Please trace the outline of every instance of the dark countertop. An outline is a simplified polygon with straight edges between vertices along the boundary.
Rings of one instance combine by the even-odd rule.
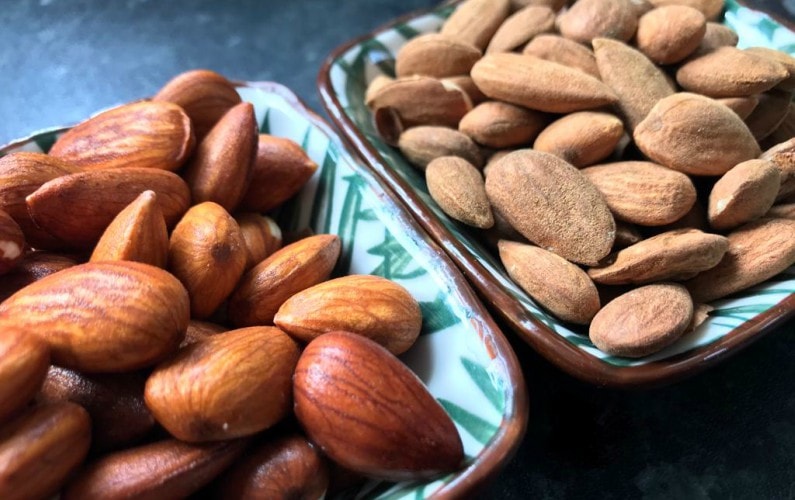
[[[484,493],[491,498],[795,498],[795,325],[792,321],[717,367],[671,387],[641,392],[596,389],[562,374],[507,331],[522,363],[530,393],[530,420],[527,435],[516,456]],[[289,86],[315,110],[321,111],[314,80],[323,59],[333,48],[410,10],[433,6],[436,0],[299,0],[292,2],[265,1],[38,0],[5,2],[0,13],[0,90],[0,144],[42,128],[75,122],[104,107],[150,95],[174,74],[190,68],[207,67],[241,80],[274,80]],[[759,0],[793,19],[794,3]]]

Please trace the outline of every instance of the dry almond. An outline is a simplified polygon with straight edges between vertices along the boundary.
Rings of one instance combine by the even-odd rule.
[[[474,65],[471,76],[480,89],[491,98],[546,112],[564,113],[593,108],[617,102],[616,94],[599,80],[577,69],[528,55],[509,53],[494,53],[486,55]]]
[[[431,161],[439,157],[448,156],[454,156],[462,158],[478,168],[483,165],[483,159],[480,149],[467,134],[450,128],[437,126],[419,126],[410,128],[402,133],[398,141],[398,146],[405,157],[413,165],[423,171]]]
[[[532,141],[549,121],[547,114],[499,101],[487,101],[476,106],[461,119],[458,126],[459,130],[478,143],[491,148],[505,148],[527,144]],[[474,165],[479,167],[478,163],[470,161]]]
[[[788,72],[789,76],[778,84],[777,88],[791,91],[795,90],[795,58],[783,51],[773,49],[766,47],[752,47],[744,49],[746,52],[758,55],[781,64]]]
[[[510,0],[468,0],[458,5],[456,9],[444,23],[441,28],[441,34],[449,36],[470,44],[480,49],[484,50],[494,34],[510,13]]]
[[[744,121],[752,113],[759,103],[759,95],[752,95],[754,96],[737,97],[717,98],[717,100],[731,109]]]
[[[655,353],[675,342],[687,329],[691,323],[694,312],[694,304],[686,288],[680,285],[663,283],[643,286],[620,296],[610,302],[597,313],[590,326],[589,335],[594,345],[602,351],[615,356],[638,358]]]
[[[503,265],[511,278],[536,301],[562,320],[580,324],[588,324],[600,308],[599,294],[594,284],[582,269],[553,253],[531,245],[504,240],[498,242],[499,255]]]
[[[431,477],[456,470],[462,465],[463,449],[460,437],[451,419],[414,373],[388,351],[366,337],[346,332],[332,332],[319,336],[307,346],[300,357],[294,376],[295,414],[310,439],[331,459],[346,468],[374,477],[390,480],[408,480]]]
[[[29,284],[46,276],[75,265],[76,261],[73,259],[65,256],[44,251],[32,251],[26,253],[23,258],[12,271],[6,274],[0,282],[0,303],[4,300]]]
[[[533,149],[556,155],[578,168],[588,166],[606,158],[613,152],[624,134],[624,128],[622,122],[615,116],[605,112],[583,111],[569,114],[558,119],[542,130],[535,140]]]
[[[20,227],[10,215],[4,210],[0,209],[0,275],[6,274],[18,264],[23,258],[26,245],[25,237]]]
[[[596,283],[612,285],[625,284],[646,284],[658,281],[678,281],[688,279],[718,264],[728,249],[728,240],[722,236],[705,233],[695,229],[683,229],[663,233],[639,242],[620,251],[609,257],[600,266],[589,269],[588,274]]]
[[[211,336],[228,331],[228,328],[214,323],[197,320],[191,320],[186,331],[185,337],[181,343],[180,348],[187,346],[187,345],[202,341]]]
[[[761,141],[775,132],[786,118],[789,112],[789,108],[793,95],[792,91],[786,90],[773,89],[758,95],[758,104],[750,114],[744,121],[757,141]]]
[[[611,211],[618,219],[646,226],[661,226],[678,220],[690,210],[696,201],[697,193],[691,180],[685,175],[650,162],[632,161],[625,161],[599,165],[583,169],[582,173],[593,183],[602,195]]]
[[[173,171],[178,169],[191,154],[195,145],[195,139],[190,120],[181,107],[173,103],[158,101],[140,101],[121,106],[102,112],[75,126],[59,137],[50,150],[50,155],[71,163],[84,170],[129,167],[163,169]]]
[[[660,7],[668,5],[685,5],[697,9],[709,20],[713,21],[719,18],[724,6],[724,0],[646,0],[656,7]]]
[[[397,77],[402,77],[416,75],[423,75],[438,78],[468,74],[474,64],[482,55],[481,50],[473,45],[450,36],[438,33],[426,33],[413,38],[401,47],[395,59],[395,73]]]
[[[281,230],[274,220],[269,217],[261,215],[257,213],[239,213],[234,217],[240,229],[246,254],[246,263],[245,270],[250,269],[280,248],[282,244],[282,234]]]
[[[628,42],[634,35],[638,25],[638,15],[630,0],[579,0],[560,16],[559,25],[560,33],[565,37],[587,45],[595,38],[606,37]]]
[[[557,12],[563,8],[567,4],[566,0],[511,0],[511,11],[515,12],[523,8],[531,5],[542,6],[548,7]]]
[[[422,324],[422,314],[418,303],[404,287],[385,278],[368,275],[348,275],[318,284],[297,293],[283,303],[274,318],[274,323],[292,336],[304,342],[308,342],[326,332],[341,330],[365,336],[382,345],[394,354],[403,353],[411,347],[419,335]]]
[[[478,104],[488,99],[488,97],[484,94],[480,90],[474,82],[469,74],[461,75],[444,78],[441,81],[446,85],[460,88],[469,98],[473,106]]]
[[[711,227],[718,230],[730,229],[759,218],[765,215],[773,205],[780,186],[780,171],[769,161],[756,159],[743,162],[732,168],[718,180],[712,189],[709,196],[708,216]]]
[[[761,219],[741,226],[728,235],[729,249],[719,264],[690,280],[686,284],[696,302],[710,302],[758,284],[776,275],[795,263],[795,221],[783,219]]]
[[[490,41],[485,53],[502,52],[509,52],[521,47],[537,35],[553,31],[555,24],[555,13],[550,7],[530,5],[519,10],[508,17],[500,26]]]
[[[711,228],[709,225],[706,207],[697,199],[692,208],[683,216],[672,223],[661,226],[655,227],[655,230],[664,232],[679,229],[698,229],[705,232],[709,232]]]
[[[783,199],[795,192],[795,136],[772,147],[763,153],[759,158],[765,160],[772,162],[780,171],[780,188],[777,196],[777,200]]]
[[[789,77],[789,72],[779,63],[759,55],[728,46],[724,46],[688,61],[679,67],[676,73],[676,79],[679,85],[688,91],[702,94],[712,97],[728,97],[747,96],[767,91]]]
[[[460,120],[472,107],[468,95],[460,88],[453,84],[435,78],[422,76],[412,76],[398,79],[381,87],[372,97],[371,108],[377,112],[381,110],[391,110],[400,128],[404,129],[420,125],[437,125],[455,128]]]
[[[706,20],[703,14],[695,8],[684,5],[669,5],[656,8],[641,16],[639,20],[635,42],[638,48],[651,60],[658,64],[673,64],[681,61],[694,52],[699,46],[706,31]]]
[[[470,226],[485,229],[493,226],[494,222],[488,198],[486,194],[482,175],[473,165],[461,158],[449,156],[437,158],[429,163],[425,172],[426,181],[429,193],[433,199],[448,216]]]
[[[395,81],[395,78],[385,75],[379,74],[369,83],[365,93],[365,97],[364,102],[368,107],[372,107],[372,102],[374,97],[380,90],[383,87],[387,84]]]
[[[21,329],[5,327],[0,339],[0,423],[4,422],[24,407],[38,391],[46,374],[50,361],[50,355],[48,345],[36,336]]]
[[[152,365],[171,353],[177,348],[186,330],[189,317],[188,294],[179,281],[164,270],[145,264],[126,261],[82,263],[43,278],[27,286],[0,304],[0,321],[40,337],[50,345],[53,364],[86,372],[124,372]]]
[[[786,203],[772,206],[765,216],[767,218],[779,218],[786,219],[795,220],[795,203]]]
[[[581,44],[558,35],[552,34],[542,34],[533,38],[523,49],[523,54],[530,55],[574,68],[578,69],[596,78],[601,79],[601,75],[597,66],[593,51]]]
[[[652,109],[646,118],[636,128],[633,135],[638,148],[652,160],[672,169],[694,175],[721,175],[740,162],[758,157],[761,152],[759,146],[748,128],[732,110],[710,98],[690,93],[683,92],[661,99]]]
[[[615,223],[608,207],[599,191],[579,170],[557,157],[549,154],[530,150],[519,150],[507,155],[492,166],[485,184],[488,197],[493,206],[502,213],[510,224],[532,243],[554,252],[570,261],[593,265],[607,255],[613,245],[615,237]]]
[[[720,47],[727,46],[735,47],[738,44],[739,38],[736,32],[727,26],[716,22],[708,22],[706,24],[706,30],[703,38],[698,48],[694,51],[693,56],[699,56],[711,52]]]

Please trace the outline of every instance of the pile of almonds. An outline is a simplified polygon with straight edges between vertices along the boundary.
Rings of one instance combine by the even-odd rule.
[[[723,10],[723,0],[465,0],[436,32],[409,39],[396,56],[396,78],[380,76],[370,83],[365,98],[380,134],[425,175],[429,194],[449,217],[478,229],[497,252],[510,277],[547,310],[563,321],[589,326],[590,339],[602,351],[617,356],[642,357],[661,350],[704,321],[710,309],[707,303],[763,282],[795,263],[795,109],[791,102],[795,88],[795,57],[768,48],[737,49],[738,35],[716,21]]]
[[[252,104],[242,102],[232,83],[212,71],[196,70],[176,76],[151,99],[127,104],[96,115],[61,135],[48,154],[16,152],[0,158],[0,421],[0,499],[46,498],[58,492],[66,499],[138,497],[182,499],[206,486],[220,497],[322,498],[334,478],[422,479],[458,469],[463,461],[462,443],[453,422],[421,382],[396,356],[413,346],[423,323],[419,305],[404,287],[378,276],[350,275],[330,279],[341,251],[341,238],[332,234],[309,235],[283,245],[281,229],[265,214],[293,196],[318,168],[298,145],[290,140],[259,134]]]

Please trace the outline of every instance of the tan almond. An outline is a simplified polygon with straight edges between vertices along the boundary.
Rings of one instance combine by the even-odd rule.
[[[0,303],[4,300],[31,283],[49,275],[72,266],[77,263],[74,259],[58,254],[45,251],[28,251],[14,269],[7,273],[0,282]]]
[[[400,78],[381,87],[372,97],[371,108],[375,110],[391,110],[398,122],[399,126],[404,129],[420,125],[437,125],[455,128],[460,120],[472,107],[468,95],[460,88],[449,82],[444,82],[436,78],[421,76]]]
[[[677,284],[662,283],[643,286],[620,296],[610,302],[597,313],[590,326],[589,337],[596,347],[610,355],[634,358],[644,357],[659,351],[675,342],[687,329],[691,323],[694,312],[694,304],[686,288]]]
[[[542,6],[548,7],[557,12],[563,8],[567,4],[566,0],[511,0],[511,11],[514,12],[531,5]]]
[[[744,121],[752,113],[759,103],[759,95],[754,95],[752,96],[738,97],[716,98],[717,101],[725,105],[731,109]]]
[[[685,5],[699,10],[708,20],[713,21],[718,19],[724,8],[724,0],[646,0],[656,7],[659,7],[669,5]]]
[[[470,75],[466,74],[467,75],[461,75],[443,78],[441,81],[448,86],[452,85],[452,86],[460,88],[468,97],[473,106],[485,101],[489,98],[484,94],[480,90],[474,82]]]
[[[788,90],[773,89],[758,95],[758,104],[755,108],[744,121],[755,138],[760,142],[775,132],[787,117],[791,101],[793,97],[793,92]]]
[[[593,265],[608,254],[613,245],[615,237],[615,222],[604,199],[595,186],[577,169],[554,155],[530,150],[519,150],[505,156],[492,166],[486,180],[486,191],[490,201],[505,217],[512,226],[531,242],[574,262]]]
[[[470,226],[485,229],[493,226],[494,222],[488,198],[485,191],[483,177],[476,167],[462,158],[447,156],[434,159],[426,166],[425,177],[429,193],[433,199],[448,216]]]
[[[765,218],[779,218],[784,219],[795,220],[795,203],[785,203],[772,206],[765,216]]]
[[[578,0],[574,5],[561,15],[559,23],[559,31],[565,37],[587,45],[595,38],[606,37],[628,42],[634,35],[638,25],[638,15],[630,0]]]
[[[447,127],[431,126],[420,126],[410,128],[402,133],[398,141],[398,146],[405,157],[411,164],[423,171],[432,160],[445,156],[454,156],[462,158],[477,167],[482,167],[483,159],[480,149],[469,136],[461,132]]]
[[[580,324],[588,324],[600,308],[599,294],[594,284],[582,269],[556,254],[535,246],[501,239],[498,244],[499,255],[503,265],[511,278],[536,301],[562,320]]]
[[[706,28],[704,36],[698,48],[694,51],[693,56],[699,56],[711,52],[720,47],[727,46],[733,47],[737,45],[739,41],[738,34],[729,27],[719,23],[707,21]]]
[[[771,89],[790,76],[784,65],[765,57],[732,47],[724,46],[688,61],[679,67],[676,73],[676,80],[686,91],[698,93],[712,97],[730,97],[754,95]]]
[[[458,126],[459,130],[478,143],[487,147],[500,149],[529,144],[547,124],[549,119],[545,113],[498,101],[486,101],[476,106],[461,119]],[[469,161],[476,166],[479,164]]]
[[[761,283],[783,271],[795,263],[795,221],[784,219],[760,219],[744,225],[734,230],[728,235],[729,249],[719,264],[685,283],[696,302],[710,302]]]
[[[695,51],[701,42],[706,31],[706,18],[698,9],[684,5],[669,5],[656,8],[640,17],[636,35],[635,43],[640,50],[655,63],[665,65],[680,62]]]
[[[774,49],[767,47],[750,47],[745,49],[746,52],[758,55],[781,64],[788,72],[790,76],[778,83],[777,88],[791,91],[795,90],[795,58],[783,51]]]
[[[597,163],[610,155],[615,149],[624,134],[624,128],[620,119],[608,113],[589,111],[582,111],[569,114],[551,123],[538,134],[533,145],[533,149],[553,154],[560,157],[576,167],[580,168]]]
[[[372,107],[372,102],[375,96],[380,90],[382,88],[389,83],[394,82],[395,78],[387,75],[379,74],[368,84],[365,94],[364,102],[368,107]]]
[[[0,275],[6,274],[11,270],[23,259],[26,246],[26,241],[22,230],[12,217],[5,211],[0,208]]]
[[[39,390],[46,375],[50,360],[50,353],[48,345],[35,335],[31,335],[22,329],[5,327],[0,338],[0,387],[0,425],[25,407]]]
[[[185,333],[185,337],[180,345],[181,348],[194,343],[202,341],[210,337],[229,330],[227,327],[206,321],[196,320],[191,320]]]
[[[718,264],[728,249],[728,240],[722,236],[706,233],[693,229],[683,229],[663,233],[644,240],[626,248],[607,258],[603,264],[589,269],[588,274],[596,283],[612,285],[627,284],[645,284],[661,281],[678,281],[688,279]]]
[[[470,44],[480,49],[484,50],[499,27],[508,16],[511,8],[510,0],[468,0],[458,5],[456,9],[444,23],[441,28],[440,33],[457,39]]]
[[[633,136],[637,145],[644,154],[654,161],[672,169],[694,175],[721,175],[740,162],[758,157],[761,152],[759,146],[748,128],[736,114],[725,106],[705,96],[685,92],[672,95],[661,100],[654,106],[647,117],[635,129]],[[704,134],[703,130],[710,130],[711,134]]]
[[[502,52],[509,52],[521,47],[537,35],[553,31],[555,24],[555,13],[550,7],[530,5],[519,10],[508,17],[500,26],[490,41],[485,53]]]
[[[708,233],[711,229],[708,221],[707,210],[705,206],[697,199],[690,210],[683,216],[672,223],[656,227],[656,230],[664,232],[679,229],[698,229]]]
[[[724,174],[714,185],[709,196],[708,216],[711,227],[718,230],[727,230],[759,218],[765,215],[772,206],[779,191],[781,174],[776,166],[767,160],[756,159],[742,162]]]
[[[536,36],[523,48],[522,53],[561,64],[578,69],[596,78],[601,79],[601,77],[593,51],[584,45],[555,34],[541,34]]]
[[[163,169],[173,171],[178,169],[191,154],[196,143],[190,120],[181,107],[173,103],[158,101],[140,101],[121,106],[102,112],[75,126],[58,138],[49,151],[50,155],[71,163],[84,170],[130,167]]]
[[[398,78],[416,75],[421,75],[439,78],[468,74],[474,64],[482,55],[481,50],[475,46],[447,35],[436,33],[426,33],[413,38],[400,48],[395,59],[395,74]]]
[[[780,170],[780,187],[776,199],[781,200],[795,192],[795,136],[772,147],[759,156],[760,159],[767,160],[773,163]]]
[[[246,254],[246,265],[245,270],[250,269],[272,254],[281,247],[283,239],[281,230],[277,224],[272,218],[256,213],[239,213],[234,217],[240,229]]]

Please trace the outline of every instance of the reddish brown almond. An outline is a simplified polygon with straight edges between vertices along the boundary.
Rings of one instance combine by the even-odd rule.
[[[284,302],[274,318],[274,323],[292,336],[304,342],[308,342],[326,332],[340,330],[363,335],[382,345],[394,354],[403,353],[411,347],[419,335],[422,324],[422,314],[418,303],[405,288],[385,278],[367,275],[349,275],[321,283],[297,293]]]
[[[177,170],[191,154],[195,145],[195,139],[190,120],[181,107],[170,102],[139,101],[102,112],[75,126],[60,137],[49,151],[50,155],[69,162],[84,170],[129,167]]]
[[[723,46],[729,46],[733,47],[738,44],[739,38],[736,32],[727,26],[716,22],[707,22],[704,36],[698,48],[694,51],[693,55],[703,55]]]
[[[483,165],[483,159],[480,149],[467,134],[446,127],[432,126],[421,126],[409,128],[401,134],[398,141],[398,146],[403,154],[411,164],[424,171],[430,161],[443,156],[454,156],[462,158],[478,168]],[[474,110],[465,116],[469,116]]]
[[[431,477],[459,469],[463,458],[462,443],[453,422],[415,374],[384,348],[365,337],[347,332],[335,332],[322,335],[308,345],[299,359],[294,378],[295,414],[308,436],[328,456],[342,466],[367,475],[388,480],[407,480]]]
[[[548,116],[544,113],[499,101],[487,101],[478,105],[465,115],[458,124],[459,130],[478,143],[491,148],[506,148],[530,143],[549,121]],[[474,165],[478,167],[478,163],[470,161]]]
[[[468,95],[464,90],[448,81],[443,81],[435,78],[422,76],[400,78],[383,86],[372,96],[371,107],[376,115],[376,121],[378,126],[379,114],[388,113],[394,123],[383,123],[379,130],[384,135],[397,137],[401,134],[384,134],[383,127],[402,130],[421,125],[436,125],[455,128],[460,119],[473,107]],[[386,116],[382,116],[380,120],[385,121]]]
[[[292,374],[299,356],[298,344],[276,327],[250,327],[212,336],[181,349],[174,358],[158,366],[147,379],[144,396],[146,403],[158,422],[174,436],[183,441],[192,442],[216,441],[251,435],[268,428],[286,416],[292,403]]]
[[[795,192],[795,138],[791,138],[772,147],[763,153],[760,158],[771,162],[779,169],[780,175],[780,188],[777,196],[777,200],[781,200]]]
[[[188,294],[178,280],[162,269],[136,262],[117,261],[81,264],[43,278],[27,286],[0,304],[0,320],[6,323],[42,338],[50,345],[53,363],[86,372],[124,372],[151,365],[174,351],[183,337],[189,318]]]
[[[660,7],[668,5],[685,5],[697,9],[709,20],[715,20],[719,17],[723,10],[724,4],[724,0],[646,0],[655,7]]]
[[[597,313],[590,326],[589,335],[591,340],[597,348],[610,355],[636,358],[646,356],[659,351],[675,342],[687,329],[691,323],[694,310],[693,302],[686,288],[677,284],[654,284],[641,287],[622,295],[610,302]]]
[[[9,500],[27,500],[33,498],[49,498],[56,494],[66,480],[82,463],[88,451],[91,438],[89,417],[85,410],[75,404],[67,402],[40,405],[31,409],[2,428],[0,432],[0,497]]]
[[[244,451],[246,443],[240,440],[203,444],[190,444],[171,439],[125,450],[104,456],[81,471],[67,486],[61,495],[66,500],[128,498],[185,498],[197,492],[231,465],[236,458]]]
[[[759,146],[748,128],[733,111],[712,99],[691,93],[677,93],[661,100],[654,106],[648,116],[638,125],[633,134],[636,144],[644,154],[654,161],[672,169],[694,175],[721,175],[738,163],[758,157],[761,152]],[[703,130],[710,130],[711,134],[704,134]]]
[[[776,166],[766,160],[749,160],[735,166],[720,178],[714,186],[709,196],[709,202],[708,213],[710,225],[715,229],[722,230],[730,229],[765,215],[773,205],[780,186],[780,173]]]
[[[744,121],[753,135],[758,141],[762,141],[776,131],[788,116],[790,104],[793,96],[793,92],[788,90],[773,89],[758,96],[758,104]]]
[[[744,120],[752,113],[759,103],[759,96],[755,95],[753,96],[739,97],[717,98],[716,100],[733,110],[740,118]]]
[[[442,26],[441,33],[470,44],[482,50],[486,48],[490,40],[503,22],[509,15],[511,6],[509,0],[467,0],[459,5]]]
[[[693,229],[683,229],[663,233],[639,242],[620,251],[607,259],[602,266],[589,269],[588,274],[596,283],[612,285],[625,284],[644,284],[660,281],[677,281],[691,278],[697,274],[713,267],[718,264],[728,249],[728,240],[722,236],[706,233]]]
[[[693,59],[680,66],[676,73],[676,80],[685,90],[713,97],[726,97],[747,96],[767,91],[789,77],[789,72],[779,63],[758,55],[732,47],[724,46]]]
[[[247,453],[246,457],[234,465],[220,481],[219,493],[222,498],[294,498],[305,499],[323,498],[329,483],[329,467],[318,449],[301,435],[288,435],[270,441]]]
[[[775,61],[783,66],[788,71],[789,76],[778,84],[777,88],[790,91],[795,90],[795,58],[783,51],[773,49],[766,47],[752,47],[745,49],[746,52],[761,56],[769,60]]]
[[[164,217],[157,201],[157,196],[154,191],[145,191],[115,217],[105,231],[94,249],[90,261],[117,260],[127,260],[141,262],[160,267],[165,267],[168,254],[169,237]]]
[[[484,184],[490,201],[520,233],[530,241],[574,262],[594,265],[607,255],[613,245],[615,237],[615,222],[602,196],[593,184],[577,169],[559,158],[549,154],[530,150],[518,150],[504,157],[492,166]]]
[[[729,248],[724,257],[718,265],[685,283],[696,302],[710,302],[758,284],[785,270],[795,262],[795,221],[782,219],[760,219],[737,228],[728,235]]]
[[[222,206],[212,202],[205,202],[191,207],[174,229],[170,238],[168,254],[169,269],[184,285],[190,296],[191,317],[202,319],[209,317],[229,295],[233,291],[244,272],[247,258],[243,236],[237,223]]]
[[[26,244],[24,235],[18,224],[15,221],[8,213],[0,208],[0,275],[6,274],[18,264],[23,259]]]
[[[482,175],[473,165],[461,158],[448,156],[437,158],[429,163],[425,172],[426,181],[429,193],[433,199],[447,215],[467,225],[483,229],[487,229],[494,224],[492,212],[485,189]]]
[[[617,102],[616,94],[599,80],[576,69],[553,62],[527,55],[508,53],[493,53],[485,56],[473,66],[471,76],[480,89],[491,98],[508,102],[532,109],[555,113],[564,113],[593,108]]]
[[[443,34],[435,33],[429,33],[420,35],[410,40],[401,47],[395,59],[395,73],[397,77],[402,77],[416,75],[422,75],[440,78],[459,75],[468,74],[474,64],[482,55],[481,50],[471,44]]]
[[[587,325],[600,308],[598,291],[589,277],[582,269],[553,253],[534,246],[505,240],[501,240],[498,245],[500,258],[510,277],[535,300],[562,320]]]
[[[102,452],[127,446],[141,440],[154,428],[155,420],[144,404],[143,391],[146,378],[142,373],[136,373],[93,375],[85,375],[75,371],[55,366],[51,366],[47,372],[38,398],[42,401],[69,401],[78,404],[88,412],[92,422],[92,449]]]
[[[578,69],[596,78],[601,79],[593,51],[581,44],[558,35],[550,34],[542,34],[533,38],[523,49],[523,53]]]
[[[0,341],[0,423],[4,422],[24,407],[38,391],[45,376],[50,362],[50,354],[47,344],[34,335],[29,334],[23,330],[4,325]]]
[[[62,255],[41,251],[33,251],[27,253],[15,268],[0,280],[0,303],[4,300],[29,284],[51,274],[75,265],[76,261],[68,257]]]
[[[257,153],[257,144],[258,130],[253,105],[244,101],[225,113],[198,146],[195,154],[182,174],[190,187],[193,203],[212,201],[222,206],[229,212],[233,212],[242,200],[249,182]]]
[[[703,14],[695,8],[684,5],[669,5],[656,8],[641,16],[639,20],[635,43],[644,54],[657,64],[672,64],[683,60],[697,49],[703,38],[706,31],[706,20]]]
[[[250,269],[272,254],[282,246],[282,234],[281,230],[274,220],[269,217],[261,215],[257,213],[240,213],[234,217],[240,229],[246,254],[246,263],[245,270]]]
[[[57,178],[47,182],[27,197],[27,205],[34,222],[54,236],[76,248],[83,249],[93,248],[113,219],[143,192],[149,190],[156,192],[159,207],[169,228],[175,224],[190,205],[190,192],[184,181],[177,175],[171,172],[150,168],[120,168],[82,172]]]
[[[630,40],[635,33],[638,25],[638,14],[630,0],[579,0],[567,11],[560,16],[559,25],[559,30],[564,37],[586,44],[591,42],[594,38],[607,37],[625,41]]]
[[[272,324],[274,316],[282,304],[294,294],[328,279],[339,257],[341,245],[338,235],[322,234],[302,239],[284,247],[267,258],[244,275],[229,301],[228,314],[230,321],[237,326],[248,326]]]
[[[608,113],[583,111],[569,114],[553,122],[540,132],[533,145],[533,149],[558,156],[576,167],[581,168],[596,163],[610,155],[615,149],[624,134],[624,128],[622,122],[615,116]]]
[[[191,320],[186,331],[185,337],[181,343],[180,348],[203,340],[211,336],[228,331],[228,328],[217,324],[198,320]]]
[[[154,101],[166,101],[174,103],[180,106],[191,120],[197,141],[201,141],[228,110],[241,102],[241,98],[231,83],[224,76],[209,70],[199,69],[184,72],[173,78],[163,86],[153,98]]]
[[[253,212],[266,212],[280,205],[297,193],[312,176],[318,167],[298,144],[289,139],[276,137],[265,134],[259,134],[258,145],[256,159],[253,166],[250,184],[247,188],[242,203],[243,207]]]
[[[555,24],[555,13],[550,7],[531,5],[519,10],[507,18],[501,25],[490,41],[485,53],[502,52],[509,52],[521,47],[537,35],[553,31]]]

